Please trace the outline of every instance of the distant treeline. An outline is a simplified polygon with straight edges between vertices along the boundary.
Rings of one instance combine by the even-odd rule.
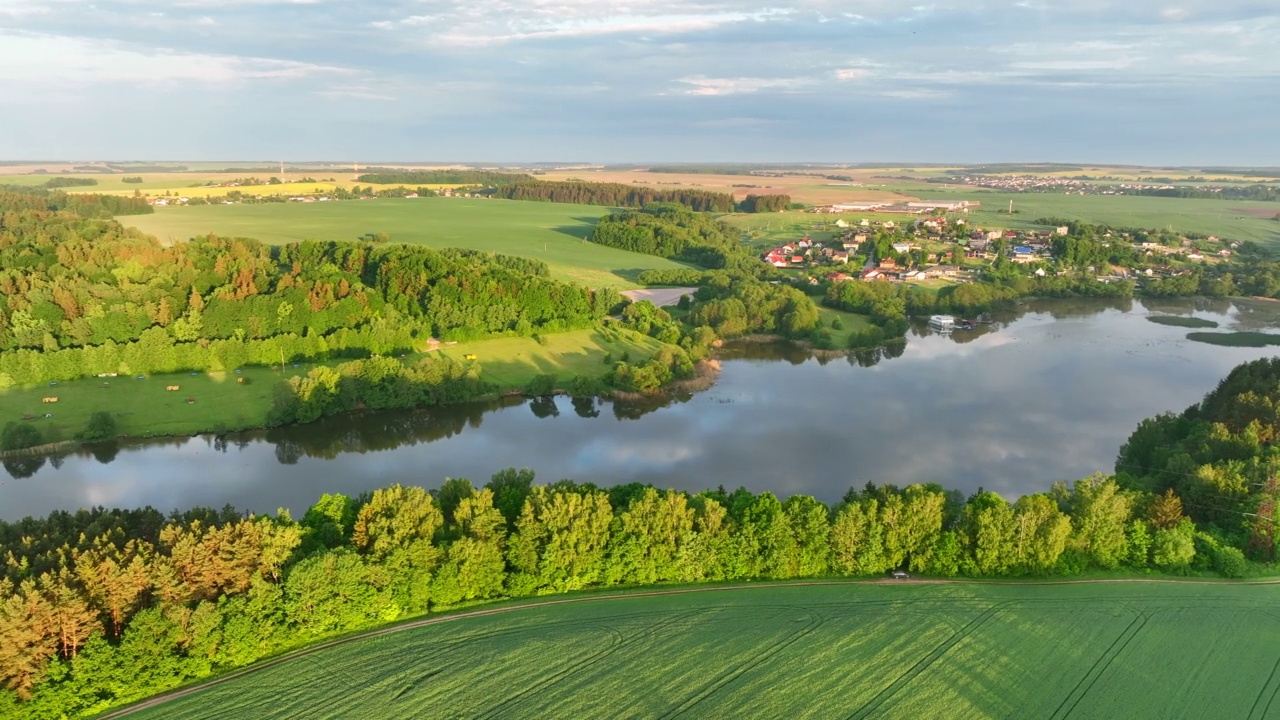
[[[95,194],[70,194],[55,190],[0,185],[0,212],[35,212],[54,213],[65,210],[82,218],[108,218],[119,215],[137,215],[154,213],[154,208],[141,198]],[[6,229],[0,224],[0,234]]]
[[[738,211],[748,213],[775,212],[786,210],[791,204],[791,196],[783,194],[774,194],[758,195],[750,194],[736,206]]]
[[[1049,172],[1070,172],[1084,170],[1081,166],[1065,164],[1045,163],[1024,164],[1010,163],[983,165],[948,169],[944,172],[951,175],[975,175],[1012,173],[1021,174],[1033,174]]]
[[[378,184],[429,185],[432,184],[488,185],[502,185],[533,180],[532,175],[473,170],[423,170],[421,171],[403,171],[363,174],[358,177],[359,182]]]
[[[1199,199],[1223,199],[1272,202],[1280,201],[1280,186],[1253,183],[1244,185],[1198,186],[1181,186],[1169,188],[1160,187],[1124,188],[1123,193],[1131,195]]]
[[[54,189],[72,187],[85,187],[98,185],[98,180],[90,178],[60,177],[56,177],[47,181],[43,184],[45,188]]]
[[[547,201],[561,203],[571,203],[617,207],[642,207],[651,203],[677,203],[696,211],[709,212],[731,212],[735,206],[733,198],[730,194],[690,189],[660,189],[615,183],[598,183],[575,181],[560,182],[532,180],[499,185],[488,191],[492,196],[505,199]]]

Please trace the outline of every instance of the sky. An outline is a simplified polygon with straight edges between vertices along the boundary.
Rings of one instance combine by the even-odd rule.
[[[1041,161],[1173,165],[1280,165],[1276,131],[1280,109],[1280,3],[1275,0],[942,0],[912,5],[910,0],[253,0],[0,0],[0,159],[184,159],[532,162],[958,162]]]

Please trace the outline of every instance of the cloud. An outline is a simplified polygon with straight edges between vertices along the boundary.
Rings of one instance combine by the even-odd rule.
[[[905,89],[887,90],[880,93],[884,97],[907,100],[925,100],[942,99],[950,96],[950,93],[940,90],[924,88],[903,88]]]
[[[789,10],[765,10],[754,12],[681,13],[645,15],[641,14],[605,14],[574,17],[515,17],[501,23],[489,18],[433,35],[435,41],[458,46],[480,46],[518,41],[584,38],[624,34],[637,35],[694,33],[736,23],[759,22],[788,14]],[[443,21],[439,15],[405,17],[401,24],[412,26],[439,26]]]
[[[726,78],[717,78],[702,76],[691,76],[677,79],[678,82],[693,86],[680,91],[685,95],[713,96],[743,94],[775,89],[796,91],[813,86],[817,81],[812,78],[797,77],[785,78],[754,78],[748,77]]]
[[[129,44],[82,37],[58,36],[0,30],[0,81],[27,83],[54,83],[84,85],[101,82],[145,83],[187,82],[217,84],[249,80],[283,80],[319,76],[338,76],[352,74],[351,70],[333,66],[268,58],[192,53],[166,49],[142,48]]]
[[[870,76],[871,72],[865,68],[843,68],[835,70],[834,74],[837,80],[844,81],[863,79]]]

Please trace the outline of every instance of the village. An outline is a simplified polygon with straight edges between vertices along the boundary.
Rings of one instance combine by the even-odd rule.
[[[830,230],[831,239],[816,240],[809,234],[765,250],[760,257],[775,268],[798,271],[812,283],[854,281],[883,282],[970,282],[997,263],[1023,267],[1025,274],[1038,277],[1066,274],[1071,268],[1055,251],[1055,240],[1069,238],[1073,229],[1066,224],[1040,229],[971,228],[964,217],[937,215],[907,221],[839,218],[830,223],[814,223],[812,227]],[[1108,229],[1096,240],[1103,249],[1120,243],[1127,247],[1112,253],[1126,258],[1126,262],[1090,265],[1080,268],[1100,281],[1174,277],[1190,273],[1189,264],[1221,262],[1229,258],[1240,243],[1227,243],[1215,236],[1187,238]],[[965,203],[954,203],[951,212],[965,213]],[[936,209],[940,209],[940,203],[918,203]],[[1057,243],[1059,254],[1067,243]],[[825,207],[817,212],[832,212]]]

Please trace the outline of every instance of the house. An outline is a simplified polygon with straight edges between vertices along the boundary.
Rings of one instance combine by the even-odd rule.
[[[853,277],[846,273],[840,272],[832,273],[827,276],[827,280],[833,282],[841,282],[853,280]]]
[[[938,278],[945,277],[954,277],[960,274],[960,268],[953,265],[938,265],[926,269],[925,273],[929,277],[934,277]]]
[[[886,274],[874,268],[864,269],[860,274],[860,278],[865,281],[873,281],[886,280],[887,278]]]
[[[1068,234],[1069,230],[1069,226],[1060,226],[1055,228],[1055,234],[1060,236],[1064,236]]]
[[[896,261],[893,257],[882,259],[878,264],[879,269],[893,269],[897,267]]]
[[[891,247],[895,252],[900,253],[905,253],[909,252],[912,248],[911,244],[907,243],[894,243]]]
[[[900,275],[901,279],[905,281],[921,281],[927,279],[927,273],[921,270],[908,270]]]
[[[846,263],[849,261],[850,255],[848,251],[836,251],[831,254],[832,261],[839,263]]]
[[[1017,262],[1034,262],[1037,258],[1032,247],[1023,246],[1018,246],[1013,249],[1012,261]]]
[[[837,219],[835,222],[835,226],[841,228],[846,228],[850,227],[849,223],[842,219]]]

